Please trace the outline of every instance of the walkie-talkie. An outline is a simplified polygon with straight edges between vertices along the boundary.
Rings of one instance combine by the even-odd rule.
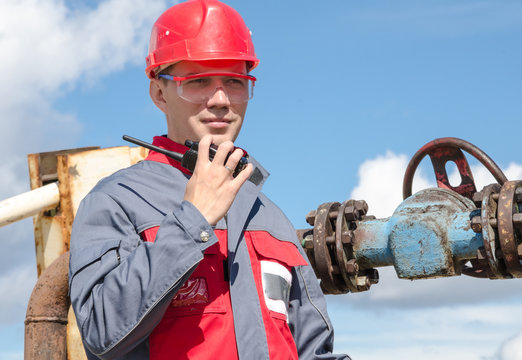
[[[138,139],[126,135],[122,135],[123,140],[124,140],[149,149],[165,155],[181,163],[181,166],[193,173],[196,164],[198,152],[198,147],[199,143],[194,141],[186,140],[184,145],[190,148],[183,154],[161,148]],[[247,166],[248,162],[247,156],[243,156],[238,163],[232,175],[235,177]],[[209,159],[212,161],[217,151],[218,146],[212,144],[209,149]],[[229,155],[228,153],[227,160]]]
[[[197,160],[198,150],[199,143],[190,140],[186,140],[184,145],[190,148],[183,156],[181,163],[182,166],[188,169],[192,172],[195,166]],[[235,177],[248,165],[248,160],[247,156],[242,157],[239,161],[233,173],[233,177]],[[216,153],[218,148],[216,145],[212,144],[209,149],[209,159],[212,161]],[[225,159],[225,164],[230,154],[230,152]]]

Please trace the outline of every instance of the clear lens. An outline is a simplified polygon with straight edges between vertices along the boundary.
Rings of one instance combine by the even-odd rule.
[[[180,81],[178,84],[178,93],[181,98],[187,101],[195,103],[203,103],[207,101],[219,90],[223,90],[231,103],[236,104],[243,103],[251,99],[253,96],[254,81],[252,79],[232,76],[201,76]]]

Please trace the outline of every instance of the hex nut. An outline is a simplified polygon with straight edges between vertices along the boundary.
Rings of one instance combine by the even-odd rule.
[[[315,218],[317,213],[316,210],[311,210],[306,216],[306,221],[309,225],[314,226]]]
[[[482,232],[482,228],[481,217],[477,215],[477,216],[472,217],[471,222],[471,229],[476,233],[480,233]]]

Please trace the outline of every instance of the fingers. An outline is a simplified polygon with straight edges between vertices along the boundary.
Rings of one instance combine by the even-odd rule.
[[[217,153],[215,154],[213,162],[218,165],[221,166],[228,165],[226,164],[225,164],[227,157],[228,156],[230,152],[234,151],[234,145],[231,141],[227,141],[220,144],[217,150]],[[230,165],[227,166],[231,167]]]
[[[229,156],[227,160],[226,161],[225,166],[226,170],[231,169],[231,175],[233,174],[237,166],[243,155],[243,151],[240,149],[235,149]]]
[[[212,136],[204,136],[199,143],[198,160],[193,174],[186,186],[184,199],[192,203],[201,213],[211,225],[215,225],[228,211],[241,187],[251,175],[253,168],[250,164],[234,178],[233,173],[244,152],[240,149],[234,149],[233,143],[229,141],[220,144],[212,161],[208,160],[209,148],[212,142]]]
[[[219,168],[223,169],[222,175],[223,174],[228,177],[232,177],[236,168],[244,153],[242,149],[235,149],[234,144],[230,141],[223,142],[219,145],[212,161],[209,160],[209,148],[211,145],[213,139],[211,135],[206,135],[199,141],[197,165],[204,166],[202,165],[209,166],[220,172]],[[242,176],[242,178],[248,175],[246,178],[247,179],[252,170],[251,170]],[[246,168],[240,173],[244,173],[247,169]],[[243,183],[244,181],[239,182]]]
[[[205,164],[209,162],[209,148],[212,143],[213,137],[212,139],[212,135],[206,135],[201,138],[198,147],[197,164],[195,165],[201,164]]]
[[[238,186],[239,187],[249,179],[253,171],[253,165],[250,163],[248,163],[244,170],[241,171],[236,177],[233,181],[234,182],[236,182]]]

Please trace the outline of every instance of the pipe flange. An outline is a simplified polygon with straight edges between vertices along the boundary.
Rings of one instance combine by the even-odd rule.
[[[337,212],[341,204],[337,202],[330,202],[319,205],[314,218],[313,242],[314,262],[316,266],[317,274],[321,280],[321,286],[324,292],[328,294],[340,294],[348,292],[347,287],[339,274],[340,272],[339,266],[335,266],[332,262],[332,258],[329,243],[333,244],[335,241],[334,226],[331,219],[331,213]]]
[[[522,277],[522,267],[518,253],[518,246],[520,242],[515,230],[513,222],[515,214],[519,212],[516,196],[516,192],[517,188],[522,187],[522,181],[518,180],[516,181],[508,181],[503,185],[499,195],[497,215],[498,217],[498,231],[500,247],[502,251],[504,261],[506,268],[506,272],[514,277]]]
[[[485,187],[482,192],[483,194],[481,209],[481,216],[482,232],[485,255],[491,272],[490,278],[504,279],[504,267],[496,255],[496,250],[498,246],[498,242],[495,229],[490,225],[496,220],[497,208],[497,203],[493,197],[494,194],[498,194],[501,188],[500,184],[492,184]]]
[[[357,222],[365,218],[368,208],[366,201],[348,200],[341,204],[337,202],[331,202],[320,205],[317,210],[310,211],[306,217],[307,223],[315,227],[313,229],[297,231],[316,275],[321,281],[321,288],[325,294],[341,294],[349,292],[359,292],[368,290],[371,285],[378,282],[378,272],[374,269],[359,269],[359,265],[354,257],[353,244],[353,237]]]
[[[335,257],[342,277],[350,292],[357,292],[357,287],[354,275],[358,272],[358,265],[353,258],[353,249],[351,245],[353,235],[349,228],[349,224],[347,221],[345,213],[347,207],[354,207],[354,200],[349,200],[342,203],[339,207],[335,227]]]

